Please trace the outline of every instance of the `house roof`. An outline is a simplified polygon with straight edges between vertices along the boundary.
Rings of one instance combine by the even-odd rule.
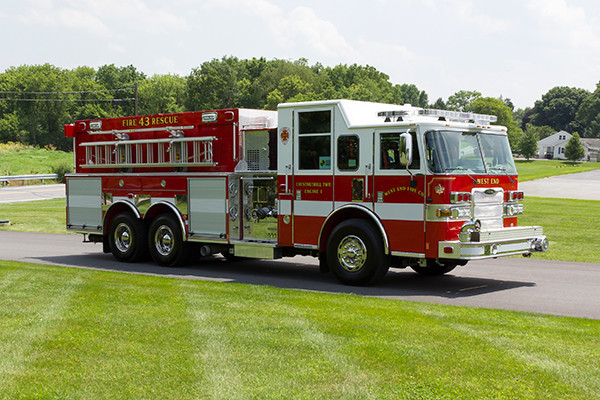
[[[600,138],[583,138],[580,140],[590,148],[600,148]]]
[[[538,141],[538,145],[549,145],[553,146],[568,141],[572,135],[564,130],[560,130],[562,131],[557,132]],[[563,135],[567,138],[562,140],[558,138]]]

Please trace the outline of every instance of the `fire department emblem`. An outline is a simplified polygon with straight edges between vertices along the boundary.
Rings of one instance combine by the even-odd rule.
[[[445,189],[440,183],[439,185],[435,187],[435,192],[438,194],[443,194]]]
[[[290,137],[290,133],[289,128],[285,127],[282,127],[280,131],[280,137],[283,144],[284,145],[286,145],[288,142]]]

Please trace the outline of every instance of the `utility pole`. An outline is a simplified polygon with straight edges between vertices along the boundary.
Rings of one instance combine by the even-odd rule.
[[[137,116],[138,114],[138,82],[135,82],[134,91],[135,95],[134,108],[134,115]]]

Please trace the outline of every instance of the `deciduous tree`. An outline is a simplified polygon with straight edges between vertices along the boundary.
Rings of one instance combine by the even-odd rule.
[[[576,116],[578,110],[583,101],[590,95],[589,91],[583,89],[567,87],[555,87],[543,95],[541,100],[536,101],[533,110],[531,121],[534,125],[541,126],[547,125],[558,131],[562,130],[571,131],[577,129]]]
[[[579,160],[583,158],[585,154],[585,149],[581,141],[578,133],[574,132],[565,147],[565,156],[570,160],[575,161]]]

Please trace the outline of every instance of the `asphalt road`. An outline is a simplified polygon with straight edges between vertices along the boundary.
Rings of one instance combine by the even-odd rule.
[[[580,173],[557,176],[519,183],[519,189],[524,191],[526,196],[562,198],[592,200],[600,200],[600,169],[591,171]]]
[[[65,184],[49,184],[47,185],[38,185],[12,186],[0,187],[0,203],[11,203],[28,201],[61,198],[65,197]]]
[[[351,287],[340,285],[331,274],[324,275],[319,272],[317,260],[310,257],[297,257],[279,260],[249,260],[237,262],[229,262],[220,257],[204,258],[185,268],[163,268],[150,263],[127,264],[115,261],[110,254],[103,254],[100,244],[82,243],[81,235],[67,235],[0,231],[0,259],[132,273],[156,275],[173,278],[230,282],[334,293],[351,293],[382,298],[532,312],[537,313],[600,319],[600,264],[550,261],[543,261],[534,259],[512,258],[470,262],[467,266],[458,268],[445,276],[429,278],[419,276],[411,270],[391,270],[381,284],[371,287]]]

